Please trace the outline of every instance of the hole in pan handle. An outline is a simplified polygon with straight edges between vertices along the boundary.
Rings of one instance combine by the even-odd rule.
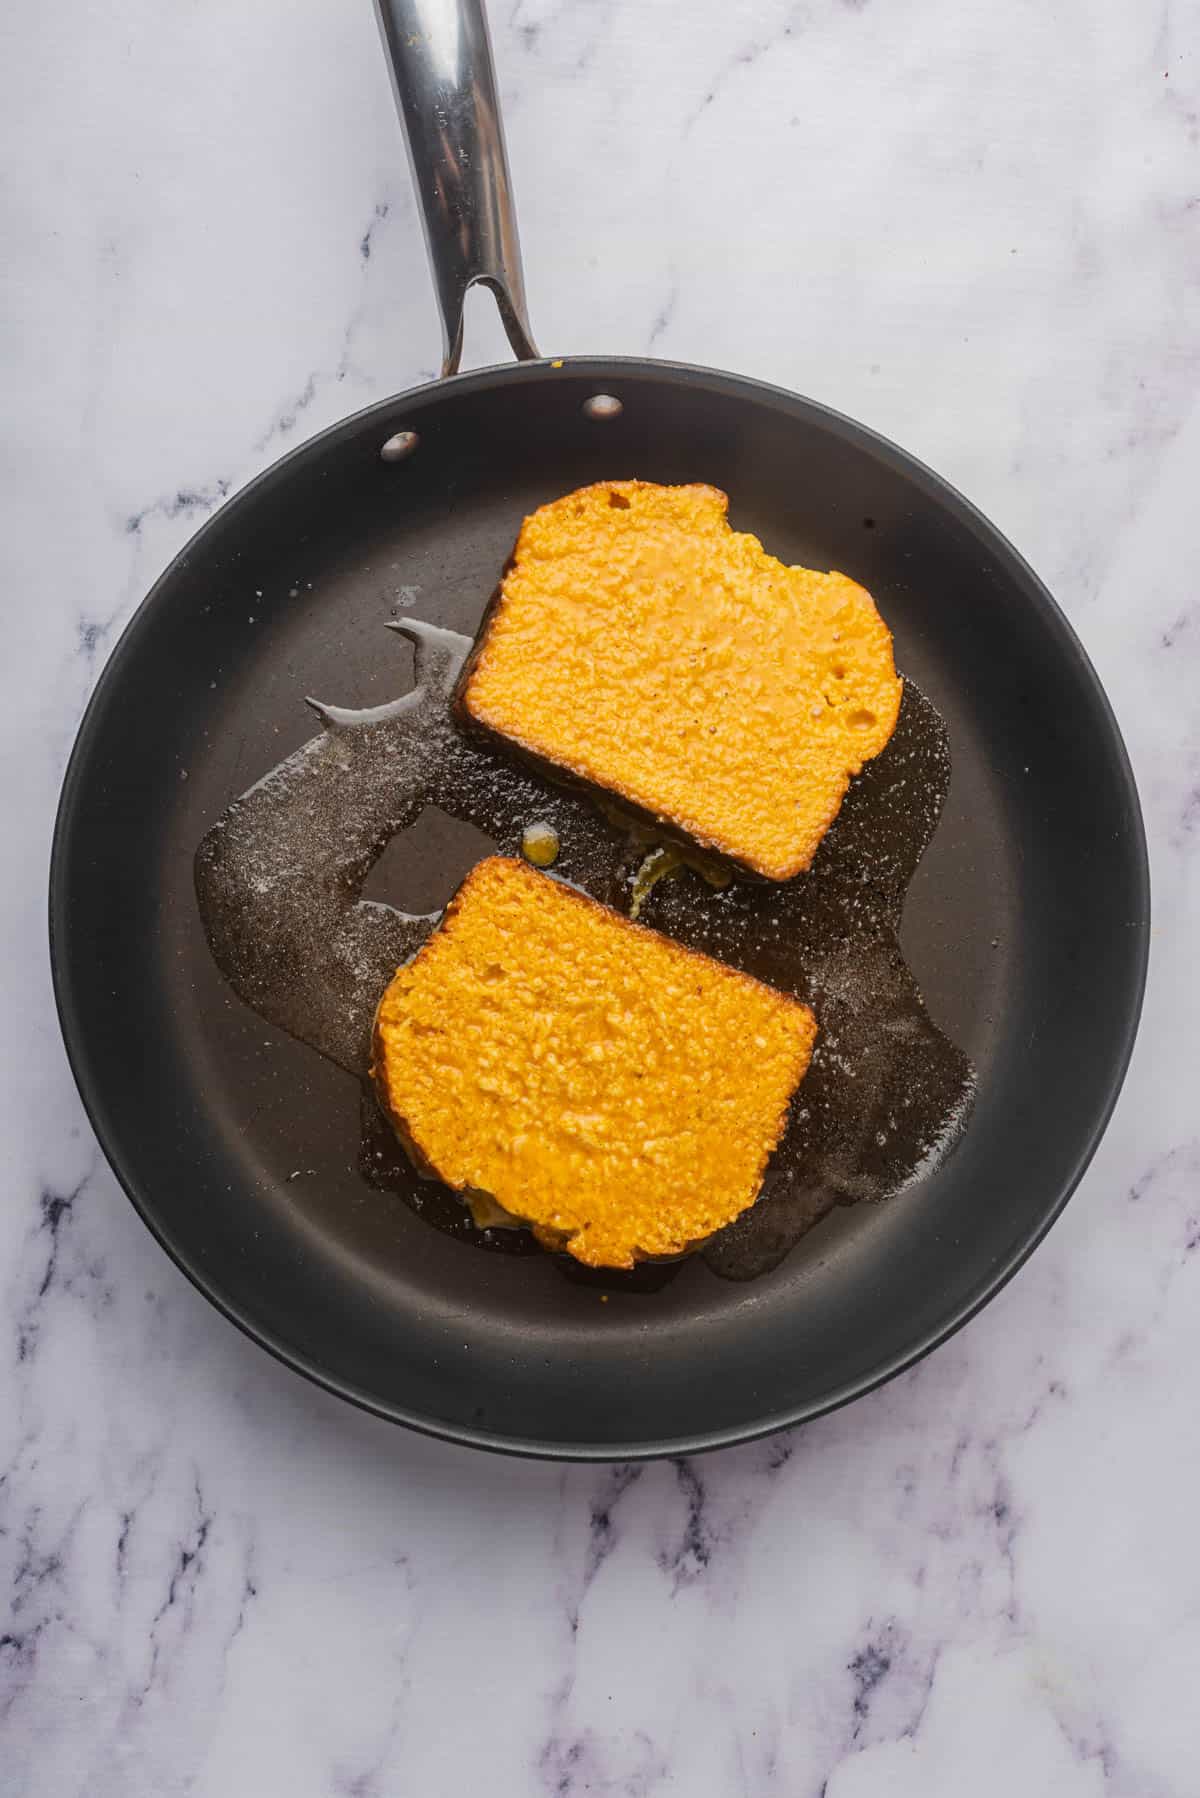
[[[405,133],[443,328],[443,377],[457,372],[461,356],[464,300],[469,287],[482,283],[493,291],[510,344],[519,361],[539,356],[529,328],[517,226],[483,0],[375,0],[397,104]]]

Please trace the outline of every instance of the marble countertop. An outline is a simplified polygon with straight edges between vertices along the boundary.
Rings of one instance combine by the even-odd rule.
[[[1200,1434],[1200,1142],[1196,1088],[1200,619],[1194,540],[1200,467],[1200,4],[1195,0],[1018,0],[1004,8],[944,0],[498,0],[492,12],[535,328],[545,348],[659,354],[763,375],[862,417],[939,468],[1013,537],[1064,604],[1111,693],[1136,767],[1152,845],[1156,924],[1144,1025],[1122,1101],[1084,1185],[1049,1238],[1002,1296],[948,1345],[882,1392],[790,1436],[684,1463],[573,1469],[490,1458],[420,1439],[352,1411],[271,1361],[207,1306],[149,1238],[102,1160],[76,1098],[53,1016],[44,919],[49,830],[71,739],[99,669],[147,586],[222,497],[338,415],[432,374],[438,333],[402,148],[368,0],[212,0],[182,8],[62,0],[5,20],[4,586],[6,657],[3,1079],[0,1083],[0,1789],[16,1798],[387,1798],[398,1793],[953,1798],[1174,1798],[1200,1789]],[[481,296],[467,324],[474,360],[499,359],[502,340]]]

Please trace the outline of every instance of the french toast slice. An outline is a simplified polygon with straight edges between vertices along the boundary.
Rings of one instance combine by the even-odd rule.
[[[522,862],[497,855],[478,864],[460,888],[436,931],[388,985],[377,1012],[372,1071],[385,1109],[417,1164],[466,1196],[486,1195],[513,1218],[530,1225],[542,1241],[593,1267],[629,1268],[639,1259],[681,1254],[713,1234],[752,1204],[786,1123],[789,1101],[808,1067],[817,1024],[807,1005],[627,919]]]
[[[765,551],[756,537],[729,528],[726,496],[713,487],[623,480],[596,483],[549,503],[527,517],[456,693],[465,721],[567,779],[598,787],[624,807],[769,880],[783,881],[806,869],[840,807],[851,777],[884,748],[896,725],[903,686],[894,669],[891,636],[868,591],[844,575],[786,566]]]

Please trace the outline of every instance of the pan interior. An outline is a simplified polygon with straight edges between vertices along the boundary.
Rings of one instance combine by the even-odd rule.
[[[106,1149],[153,1229],[208,1293],[271,1348],[348,1395],[422,1427],[493,1445],[584,1455],[661,1452],[733,1439],[818,1410],[858,1391],[928,1346],[993,1289],[1040,1233],[1078,1176],[1111,1105],[1132,1037],[1144,964],[1146,907],[1141,825],[1120,739],[1082,651],[1028,570],[976,513],[902,453],[815,406],[735,379],[655,365],[600,363],[489,371],[375,407],[299,450],[221,512],[170,569],[114,654],[86,720],[63,794],[51,905],[60,1009],[80,1084]],[[933,1018],[976,1064],[979,1092],[966,1136],[931,1175],[883,1206],[841,1210],[818,1226],[775,1272],[745,1286],[719,1280],[697,1260],[659,1291],[627,1292],[568,1283],[546,1257],[483,1254],[428,1227],[397,1198],[361,1180],[359,1092],[351,1077],[256,1017],[230,992],[207,952],[191,883],[194,848],[231,799],[313,733],[303,694],[358,707],[393,698],[410,680],[409,652],[382,625],[404,613],[472,633],[526,511],[585,481],[630,477],[711,482],[729,493],[731,520],[785,561],[842,570],[869,586],[894,634],[898,667],[931,697],[949,727],[954,772],[941,824],[909,890],[901,939]],[[431,815],[376,869],[369,892],[412,910],[439,906],[487,843]],[[401,428],[418,432],[419,449],[399,463],[380,459],[381,444]],[[592,417],[583,407],[599,391],[623,401],[618,416]]]

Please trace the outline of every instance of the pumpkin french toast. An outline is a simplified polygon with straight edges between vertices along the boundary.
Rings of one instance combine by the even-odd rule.
[[[398,971],[382,997],[375,1023],[373,1073],[383,1104],[416,1163],[471,1199],[484,1194],[512,1220],[529,1224],[541,1241],[593,1267],[629,1268],[641,1258],[678,1255],[697,1245],[755,1202],[769,1157],[784,1131],[789,1101],[808,1066],[817,1025],[808,1006],[639,925],[516,860],[493,856],[475,866],[421,951]]]
[[[786,566],[765,551],[756,537],[729,528],[726,495],[705,485],[666,486],[628,479],[595,483],[543,506],[527,517],[457,692],[465,720],[561,776],[602,789],[620,805],[769,880],[786,880],[806,868],[840,807],[851,777],[884,748],[895,728],[903,686],[895,672],[890,634],[867,591],[845,575]]]

